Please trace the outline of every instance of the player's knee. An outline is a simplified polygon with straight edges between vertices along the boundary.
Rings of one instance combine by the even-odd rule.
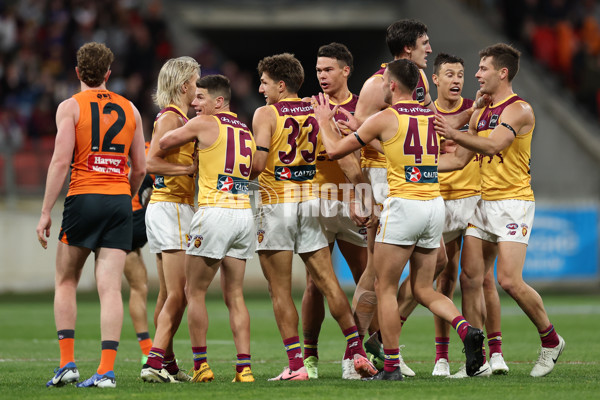
[[[420,304],[424,304],[425,300],[428,296],[429,292],[433,291],[431,290],[433,289],[429,288],[415,286],[413,289],[413,296],[414,300],[418,302]]]
[[[499,284],[505,292],[512,296],[517,292],[519,287],[522,280],[511,276],[506,274],[498,274],[498,282]]]

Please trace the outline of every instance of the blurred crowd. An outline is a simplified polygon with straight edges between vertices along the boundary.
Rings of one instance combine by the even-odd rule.
[[[15,132],[21,129],[28,140],[55,135],[54,113],[58,104],[79,90],[79,82],[74,72],[76,50],[84,43],[90,41],[105,42],[115,54],[109,89],[124,95],[135,103],[148,120],[154,113],[151,94],[157,72],[163,62],[173,55],[173,48],[164,19],[160,2],[153,2],[143,9],[131,1],[108,0],[101,2],[78,0],[21,0],[0,2],[0,121],[0,125],[11,126],[12,136],[3,135],[5,141],[20,136]]]
[[[115,56],[108,88],[130,99],[141,112],[147,137],[151,134],[153,120],[158,110],[152,101],[159,69],[168,58],[180,56],[177,39],[173,38],[164,14],[165,4],[160,0],[17,0],[0,0],[0,170],[5,170],[8,154],[13,153],[18,186],[23,183],[19,164],[29,162],[27,156],[16,153],[40,152],[45,160],[51,151],[56,130],[54,115],[59,103],[80,90],[75,71],[77,49],[85,42],[94,41],[106,43]],[[223,58],[219,51],[204,40],[194,54],[184,54],[195,57],[202,65],[202,73],[223,73],[232,80],[233,100],[232,109],[237,111],[243,121],[249,122],[256,105],[257,97],[250,73],[241,71],[236,64]],[[31,185],[43,184],[44,172],[25,172]],[[0,173],[0,193],[5,190],[5,173]]]

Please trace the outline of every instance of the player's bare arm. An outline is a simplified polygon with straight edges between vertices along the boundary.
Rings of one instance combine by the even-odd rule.
[[[365,82],[360,92],[359,97],[354,116],[360,125],[370,116],[388,107],[390,105],[385,102],[382,88],[383,80],[383,76],[373,76]]]
[[[47,239],[50,235],[50,230],[52,222],[50,213],[60,193],[67,175],[73,154],[75,143],[75,126],[79,118],[79,107],[77,101],[71,98],[62,102],[57,109],[56,118],[57,132],[54,151],[48,170],[46,185],[40,220],[37,226],[36,231],[39,241],[43,248],[47,249]]]
[[[517,103],[507,107],[503,113],[500,123],[491,133],[488,138],[471,135],[462,135],[457,131],[452,129],[448,130],[441,130],[439,134],[453,140],[460,145],[470,150],[489,156],[494,155],[506,148],[512,143],[517,134],[524,134],[530,130],[533,126],[533,114],[530,107],[526,105]],[[448,132],[451,137],[445,136]],[[435,125],[438,121],[436,115]],[[436,124],[436,132],[438,128]]]
[[[146,160],[147,162],[147,173],[156,174],[166,176],[193,175],[196,171],[198,167],[194,163],[187,165],[170,163],[164,159],[172,152],[176,152],[179,150],[161,150],[159,146],[159,141],[168,131],[176,129],[184,124],[180,117],[172,113],[166,113],[157,121]]]
[[[397,128],[397,121],[392,114],[384,113],[377,114],[376,118],[372,117],[367,119],[362,125],[356,133],[347,136],[341,139],[338,133],[333,131],[329,122],[337,109],[331,110],[328,104],[328,98],[321,93],[318,97],[315,97],[316,102],[314,106],[316,116],[321,128],[323,142],[328,155],[330,159],[338,159],[359,149],[374,139],[381,137],[386,130],[385,123],[393,123]],[[393,118],[393,122],[390,118]]]
[[[131,167],[129,175],[129,179],[131,190],[131,195],[136,196],[146,174],[145,146],[142,121],[140,114],[136,107],[130,102],[135,116],[136,128],[132,142],[129,151],[129,156],[131,160]]]
[[[444,135],[448,135],[452,136],[457,134],[466,136],[469,135],[477,135],[475,127],[477,120],[477,115],[473,114],[469,122],[469,132],[467,133],[461,132],[453,128],[444,116],[440,114],[437,114],[434,121],[436,133],[452,142],[453,151],[441,154],[438,160],[438,172],[448,172],[464,168],[474,156],[474,152],[456,144],[456,142]]]
[[[204,115],[198,115],[182,126],[176,129],[166,132],[159,141],[159,146],[161,150],[170,150],[181,146],[187,143],[197,140],[199,150],[211,146],[218,136],[218,124],[212,116]]]
[[[265,168],[271,144],[272,133],[275,129],[276,117],[270,106],[262,106],[255,111],[252,124],[253,128],[252,129],[257,149],[254,155],[252,165],[252,171],[250,179],[256,178]]]

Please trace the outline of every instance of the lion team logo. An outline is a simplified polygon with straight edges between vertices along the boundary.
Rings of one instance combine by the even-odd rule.
[[[195,247],[198,248],[201,246],[203,238],[203,236],[199,235],[195,237],[194,244]]]
[[[290,180],[291,178],[291,172],[289,168],[285,167],[281,167],[277,172],[276,170],[276,179],[279,180]]]
[[[379,223],[378,226],[376,234],[377,237],[380,233],[381,229],[381,223]]]
[[[523,224],[525,223],[521,224],[522,232],[523,236],[526,236],[528,232],[528,228],[527,224]]]
[[[217,190],[219,190],[225,192],[229,192],[232,190],[234,183],[233,179],[231,177],[223,175],[219,177],[217,185]]]
[[[407,180],[411,182],[419,182],[421,179],[421,173],[419,168],[414,166],[412,167],[407,167],[406,176]]]
[[[257,235],[257,237],[258,243],[262,243],[263,239],[264,241],[264,237],[265,231],[263,230],[258,230]]]

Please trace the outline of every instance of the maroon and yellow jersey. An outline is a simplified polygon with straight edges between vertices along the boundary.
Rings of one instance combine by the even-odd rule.
[[[517,135],[510,146],[493,156],[481,156],[479,161],[481,177],[481,195],[483,200],[496,200],[513,199],[533,201],[534,197],[530,182],[531,178],[530,172],[531,142],[534,125],[531,130],[524,134]],[[477,119],[477,132],[479,136],[488,137],[495,128],[502,123],[502,113],[507,106],[518,102],[527,103],[514,93],[501,102],[488,106],[481,111]]]
[[[316,169],[316,174],[313,183],[318,185],[320,189],[319,196],[324,199],[332,199],[343,200],[344,191],[341,189],[341,185],[346,183],[345,176],[336,160],[330,160],[325,150],[321,150],[317,156]],[[346,100],[339,104],[340,107],[354,114],[358,100],[358,95],[350,94]],[[334,116],[334,121],[347,120],[346,116],[342,113],[338,111]],[[330,107],[333,109],[337,104],[330,101]]]
[[[481,191],[481,179],[479,169],[479,159],[480,155],[476,154],[473,158],[463,169],[450,172],[439,173],[440,191],[444,200],[454,200],[479,195]],[[451,110],[442,109],[436,100],[435,105],[438,113],[445,116],[458,114],[472,106],[473,102],[471,99],[467,99],[461,98],[460,102],[457,107]],[[468,123],[459,129],[463,133],[468,134]]]
[[[149,203],[164,202],[168,202],[183,203],[193,205],[195,193],[195,186],[194,177],[186,175],[168,176],[156,175],[154,182],[154,189]],[[187,165],[192,165],[195,148],[195,142],[191,142],[169,151],[164,159],[169,163]],[[183,124],[187,123],[188,119],[181,109],[174,105],[170,105],[159,112],[155,118],[154,127],[156,127],[156,123],[161,117],[167,113],[174,113],[180,118]]]
[[[222,112],[212,116],[218,123],[219,135],[213,144],[206,148],[198,150],[198,169],[202,172],[198,174],[198,207],[250,208],[250,204],[248,190],[253,156],[256,150],[255,141],[248,127],[238,119],[236,114],[229,112]]]
[[[438,177],[438,163],[439,153],[438,136],[435,131],[433,124],[435,113],[431,110],[420,105],[417,100],[398,102],[390,107],[396,115],[398,122],[398,128],[395,135],[382,143],[386,153],[393,156],[387,157],[387,177],[389,188],[389,197],[397,197],[406,199],[429,200],[440,196]]]
[[[315,198],[313,191],[313,181],[316,171],[316,161],[317,153],[322,146],[319,131],[319,125],[314,115],[314,111],[310,102],[305,102],[298,98],[286,98],[275,104],[269,106],[276,113],[276,127],[271,138],[270,149],[267,159],[265,168],[258,178],[261,190],[262,204],[272,204],[288,202],[299,202]]]
[[[129,150],[135,134],[136,124],[133,108],[129,100],[115,93],[106,90],[90,89],[79,93],[73,96],[79,106],[79,119],[75,126],[75,143],[70,182],[67,196],[82,194],[131,194],[131,190],[128,177],[129,172],[128,159]]]
[[[361,149],[361,166],[364,168],[386,168],[386,160],[384,155],[380,153],[373,147],[368,144]],[[428,81],[423,70],[419,69],[420,74],[418,83],[413,93],[413,100],[416,100],[420,105],[424,105],[425,96],[429,91]],[[371,77],[382,77],[387,66],[387,63],[383,63],[380,69]]]

